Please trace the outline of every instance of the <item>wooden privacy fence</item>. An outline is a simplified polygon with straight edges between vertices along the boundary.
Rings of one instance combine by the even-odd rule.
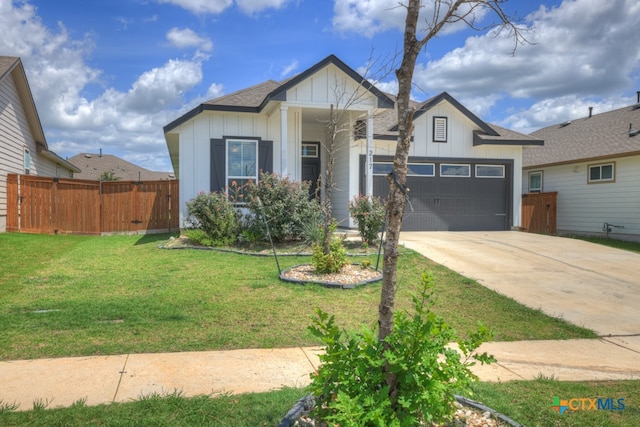
[[[9,174],[7,178],[7,231],[16,231],[30,233],[75,233],[79,234],[128,233],[156,230],[170,230],[179,228],[179,209],[178,180],[154,181],[96,181],[56,178]]]
[[[553,235],[557,234],[556,213],[557,192],[549,192],[547,193],[535,193],[523,194],[522,199],[522,230],[533,233],[542,234]]]

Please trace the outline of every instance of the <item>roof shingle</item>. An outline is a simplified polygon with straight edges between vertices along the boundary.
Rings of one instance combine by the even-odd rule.
[[[640,108],[635,105],[622,108],[547,127],[534,132],[530,135],[545,140],[545,146],[526,150],[523,154],[523,167],[529,167],[585,161],[593,159],[633,155],[640,154],[640,136],[630,136],[630,129],[640,130]]]

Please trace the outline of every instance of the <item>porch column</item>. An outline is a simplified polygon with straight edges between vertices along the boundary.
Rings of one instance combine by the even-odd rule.
[[[280,172],[283,178],[284,177],[288,176],[287,156],[288,130],[288,107],[282,104],[280,108],[281,118],[280,122],[281,140],[281,168]]]
[[[373,112],[369,111],[367,115],[366,134],[366,173],[366,189],[365,187],[366,196],[373,196]]]

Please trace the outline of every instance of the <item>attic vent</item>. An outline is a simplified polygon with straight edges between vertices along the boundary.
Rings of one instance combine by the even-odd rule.
[[[561,128],[565,127],[571,124],[571,121],[566,121],[562,123],[558,126]]]
[[[447,117],[433,117],[433,142],[447,142]]]
[[[91,158],[92,157],[91,154],[85,154],[84,157],[87,158]]]
[[[635,104],[631,107],[632,112],[634,110],[640,109],[640,102]]]
[[[629,137],[633,137],[639,134],[640,134],[640,130],[638,129],[633,129],[633,127],[631,123],[630,122],[629,129],[628,133]]]

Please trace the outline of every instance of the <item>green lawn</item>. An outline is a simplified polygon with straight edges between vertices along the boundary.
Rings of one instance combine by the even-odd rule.
[[[242,255],[206,250],[159,250],[158,244],[165,242],[170,235],[92,237],[88,236],[0,234],[1,259],[0,266],[0,360],[86,355],[300,346],[318,344],[306,329],[315,306],[335,315],[338,323],[349,329],[359,329],[362,324],[375,325],[381,284],[367,285],[354,290],[330,289],[315,285],[304,286],[280,282],[274,258]],[[397,309],[409,307],[409,295],[419,283],[422,271],[433,271],[436,281],[437,311],[463,335],[480,320],[495,330],[495,340],[519,340],[594,337],[592,332],[544,315],[541,311],[529,309],[406,249],[399,259]],[[279,260],[283,268],[310,261],[308,257],[284,257]]]
[[[88,407],[79,402],[69,408],[49,410],[38,409],[26,412],[3,411],[0,402],[0,425],[5,426],[192,426],[240,427],[276,426],[296,401],[308,393],[301,389],[286,389],[275,392],[211,398],[206,397],[184,398],[177,394],[166,396],[150,396],[135,402]],[[517,381],[505,383],[479,383],[474,386],[475,391],[474,400],[479,401],[518,422],[529,427],[636,426],[640,425],[640,381],[586,382],[582,383],[562,382],[545,379],[532,381]],[[625,410],[576,411],[559,414],[550,409],[555,395],[561,399],[582,398],[624,399]]]
[[[376,323],[380,284],[369,285],[353,290],[329,289],[314,285],[302,286],[280,282],[274,259],[204,250],[164,250],[158,248],[170,235],[92,237],[67,235],[49,236],[0,233],[0,360],[61,356],[311,345],[317,344],[307,330],[314,306],[336,315],[338,324],[353,329]],[[70,408],[45,411],[37,405],[32,412],[12,412],[10,402],[0,402],[0,425],[137,426],[273,426],[306,390],[288,389],[276,392],[217,398],[184,398],[178,395],[148,397],[136,402],[88,407],[80,401]],[[624,381],[581,384],[544,380],[476,384],[474,398],[528,426],[640,425],[639,405],[640,381]],[[544,339],[594,337],[594,333],[524,307],[406,249],[400,256],[397,309],[409,308],[409,295],[419,283],[422,271],[432,271],[435,277],[437,301],[435,310],[461,332],[471,329],[479,319],[494,329],[496,340]],[[549,409],[554,395],[561,398],[582,397],[625,398],[625,411],[591,411],[557,414]],[[309,262],[308,257],[281,257],[282,268]]]

